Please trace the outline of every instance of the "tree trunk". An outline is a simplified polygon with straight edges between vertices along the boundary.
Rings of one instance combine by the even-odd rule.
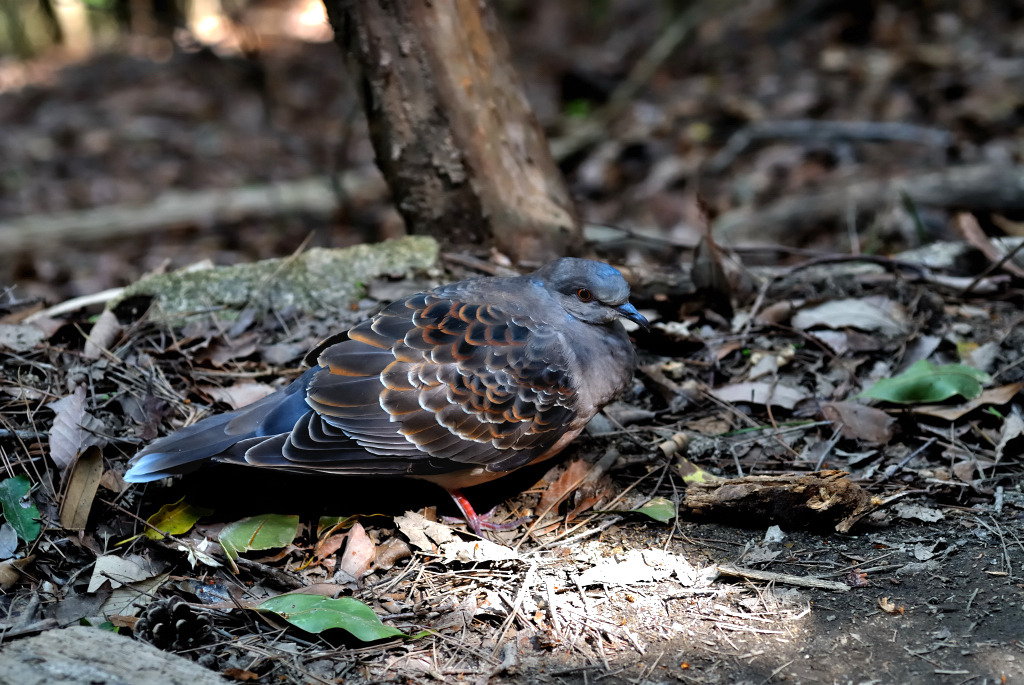
[[[565,183],[549,152],[546,139],[527,102],[518,77],[509,61],[509,48],[487,3],[476,0],[323,0],[339,45],[357,61],[361,70],[363,99],[378,165],[391,186],[398,208],[412,232],[433,235],[444,245],[494,247],[519,263],[539,263],[581,248],[581,233]]]

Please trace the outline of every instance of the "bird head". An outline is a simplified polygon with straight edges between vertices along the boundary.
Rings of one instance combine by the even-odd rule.
[[[531,277],[547,289],[569,314],[583,321],[597,325],[606,325],[623,318],[633,321],[645,329],[649,329],[649,323],[628,300],[630,292],[628,284],[620,272],[610,265],[597,261],[575,258],[562,258],[549,263],[535,272]]]

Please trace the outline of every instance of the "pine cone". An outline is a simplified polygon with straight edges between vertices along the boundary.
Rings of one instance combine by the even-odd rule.
[[[212,632],[212,625],[208,616],[194,611],[187,602],[176,596],[154,601],[145,609],[134,627],[135,636],[162,650],[179,651],[195,647],[202,644]]]

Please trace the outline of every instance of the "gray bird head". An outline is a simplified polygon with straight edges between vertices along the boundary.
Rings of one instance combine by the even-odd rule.
[[[610,265],[597,261],[574,258],[562,258],[549,263],[530,276],[550,291],[569,314],[581,320],[594,324],[607,324],[621,317],[630,320],[647,329],[650,323],[629,302],[629,286],[619,271]]]

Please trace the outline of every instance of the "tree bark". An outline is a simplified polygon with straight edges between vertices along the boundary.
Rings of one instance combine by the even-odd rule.
[[[571,205],[568,190],[549,152],[546,139],[531,110],[509,59],[509,48],[487,3],[471,0],[379,0],[323,0],[338,43],[359,65],[362,78],[362,94],[378,165],[391,186],[398,208],[412,232],[432,235],[445,245],[494,247],[519,263],[539,263],[580,248],[581,230]]]

